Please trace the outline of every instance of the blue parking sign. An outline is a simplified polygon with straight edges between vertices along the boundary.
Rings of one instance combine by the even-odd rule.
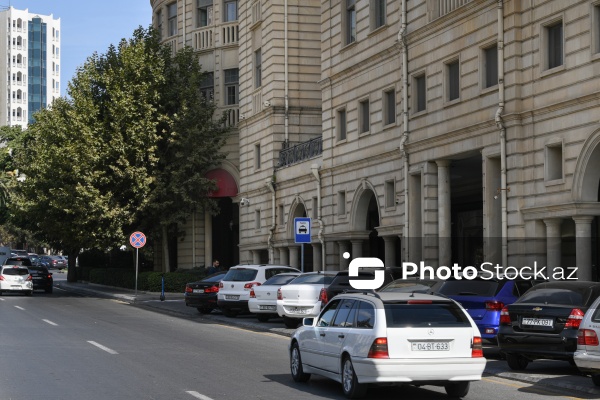
[[[295,243],[311,243],[311,218],[295,218],[294,223]]]

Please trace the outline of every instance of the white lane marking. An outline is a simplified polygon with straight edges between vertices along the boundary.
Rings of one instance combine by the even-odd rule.
[[[201,394],[195,391],[189,391],[185,392],[187,393],[194,397],[198,399],[205,400],[213,400],[213,399],[207,396]]]
[[[87,342],[111,354],[117,354],[119,353],[115,351],[96,342],[92,341],[89,341]]]
[[[43,319],[43,321],[49,324],[54,326],[58,326],[59,325],[49,320],[45,319]]]
[[[5,301],[5,299],[4,298],[0,298],[0,301]]]
[[[24,311],[25,309],[23,307],[17,306],[13,306],[16,308]]]

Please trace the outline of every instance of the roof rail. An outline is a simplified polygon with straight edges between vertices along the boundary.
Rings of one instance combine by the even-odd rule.
[[[381,299],[378,293],[372,290],[368,289],[346,289],[340,294],[347,294],[356,293],[374,296],[375,297]]]

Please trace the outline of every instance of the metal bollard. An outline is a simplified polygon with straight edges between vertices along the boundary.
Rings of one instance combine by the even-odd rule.
[[[161,278],[161,291],[160,300],[163,301],[165,300],[165,290],[164,275],[162,275]]]

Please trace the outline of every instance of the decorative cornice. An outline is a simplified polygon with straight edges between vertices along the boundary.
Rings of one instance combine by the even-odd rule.
[[[558,204],[542,205],[523,208],[521,210],[524,220],[536,220],[556,218],[570,218],[578,216],[600,216],[600,202],[569,202]]]

